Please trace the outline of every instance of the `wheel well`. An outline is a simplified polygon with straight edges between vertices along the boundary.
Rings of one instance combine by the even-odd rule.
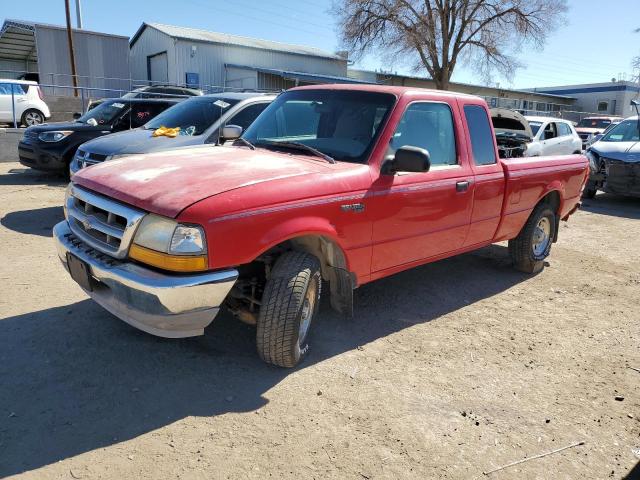
[[[561,198],[560,200],[560,195],[558,191],[554,190],[545,195],[540,201],[539,204],[541,203],[548,204],[553,211],[557,214],[559,213],[560,204]]]
[[[269,280],[271,270],[280,255],[288,251],[294,250],[303,251],[315,256],[320,262],[322,278],[329,283],[332,307],[339,312],[349,316],[353,314],[353,290],[356,285],[355,275],[348,271],[345,254],[339,246],[329,238],[319,235],[309,235],[292,238],[269,249],[252,262],[238,267],[239,277],[230,296],[232,300],[227,302],[232,312],[242,320],[248,323],[255,323],[265,284]]]
[[[547,204],[556,215],[555,228],[553,234],[553,243],[557,242],[558,238],[559,225],[560,215],[560,205],[561,199],[560,195],[558,191],[555,190],[550,192],[541,199],[537,204]]]

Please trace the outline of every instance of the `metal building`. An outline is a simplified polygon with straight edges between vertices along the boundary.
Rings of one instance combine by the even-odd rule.
[[[43,89],[49,95],[73,95],[73,90],[67,87],[73,84],[71,74],[70,59],[66,27],[18,20],[5,20],[0,31],[0,78],[18,78],[28,73],[37,74],[40,84],[49,86]],[[74,29],[73,35],[76,65],[76,70],[79,77],[78,85],[96,90],[86,92],[93,96],[119,96],[124,91],[130,90],[128,37]]]
[[[636,99],[640,99],[640,84],[627,81],[613,81],[605,83],[585,84],[538,88],[531,90],[536,92],[546,94],[569,95],[576,98],[576,105],[585,111],[597,113],[604,115],[617,115],[625,117],[636,114],[631,104],[631,100]]]
[[[130,41],[130,55],[131,77],[137,82],[166,83],[199,87],[209,91],[228,89],[276,90],[304,84],[327,83],[353,83],[358,81],[347,77],[347,57],[314,48],[188,28],[144,22]]]

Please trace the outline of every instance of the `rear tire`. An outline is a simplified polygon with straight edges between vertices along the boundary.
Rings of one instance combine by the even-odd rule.
[[[518,270],[527,273],[539,273],[544,267],[544,261],[549,254],[553,241],[554,234],[556,226],[556,215],[548,204],[539,204],[533,211],[529,218],[517,237],[509,241],[509,252],[512,259],[514,267]]]
[[[24,112],[21,118],[21,124],[27,127],[44,123],[45,118],[43,114],[39,110],[33,109],[29,109]]]
[[[276,262],[269,279],[266,283],[258,318],[256,336],[257,350],[262,360],[273,365],[290,368],[298,364],[308,353],[309,347],[308,343],[310,328],[318,312],[321,290],[320,263],[316,257],[307,253],[298,251],[290,251],[281,255]]]

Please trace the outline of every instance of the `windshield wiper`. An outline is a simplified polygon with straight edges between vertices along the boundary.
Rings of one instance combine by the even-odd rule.
[[[300,150],[308,152],[323,159],[332,164],[334,164],[337,162],[332,157],[314,148],[302,143],[297,142],[275,141],[264,142],[264,144],[272,146],[281,146],[287,148]]]
[[[256,148],[253,144],[244,138],[240,137],[239,137],[231,144],[234,145],[235,145],[236,142],[240,142],[252,150],[255,150]]]

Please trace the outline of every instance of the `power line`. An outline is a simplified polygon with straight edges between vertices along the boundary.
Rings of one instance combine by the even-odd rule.
[[[240,17],[244,19],[250,19],[259,22],[263,23],[267,23],[288,29],[292,29],[300,31],[308,34],[317,36],[321,36],[325,38],[331,38],[335,39],[334,35],[330,37],[325,34],[297,27],[293,25],[289,24],[285,24],[248,15],[246,13],[229,10],[220,7],[216,7],[216,11]],[[190,3],[196,6],[204,7],[208,7],[208,6],[196,0],[186,0]]]

